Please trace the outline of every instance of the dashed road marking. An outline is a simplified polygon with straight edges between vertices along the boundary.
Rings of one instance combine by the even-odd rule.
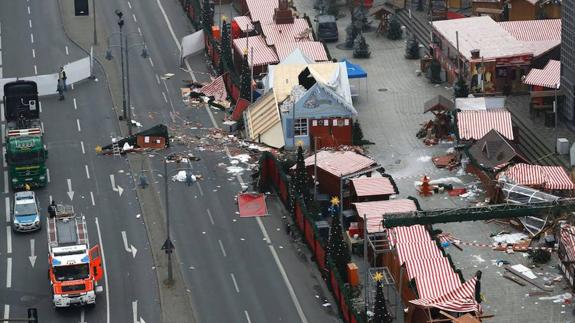
[[[161,84],[159,76],[156,74],[156,79],[158,84]]]
[[[36,57],[35,49],[32,49],[32,54],[33,58],[37,58]]]
[[[8,257],[6,261],[7,262],[6,281],[6,288],[11,288],[12,286],[12,258],[10,257]]]
[[[167,97],[165,93],[166,92],[162,92],[163,97],[165,102],[167,103],[168,102]]]
[[[5,197],[5,215],[6,221],[8,224],[11,220],[10,213],[10,199],[9,197]]]
[[[31,41],[32,45],[34,42],[34,37],[33,33],[30,34]]]
[[[69,55],[69,51],[68,46],[65,46],[65,49],[66,55]]]
[[[132,15],[134,22],[138,23],[137,22],[137,20],[135,14],[132,14]]]
[[[248,323],[251,323],[250,317],[247,310],[244,310],[244,312],[246,319]]]
[[[6,227],[6,234],[7,244],[6,249],[8,254],[11,254],[12,252],[12,239],[11,235],[12,233],[12,229],[10,225],[9,225],[7,226]]]
[[[85,165],[85,168],[87,179],[90,179],[90,175],[88,165]]]
[[[82,154],[85,154],[85,149],[83,141],[79,142],[81,143],[81,146]]]
[[[3,316],[4,320],[8,320],[10,316],[10,306],[9,304],[5,304],[4,307],[4,312]]]
[[[6,158],[2,158],[3,162],[3,168],[7,168],[7,165]],[[2,147],[2,154],[3,152],[2,156],[6,156],[6,147]]]
[[[33,20],[29,19],[29,28],[32,28],[32,21]]]
[[[233,273],[230,273],[230,275],[234,285],[234,287],[237,293],[240,293],[239,288],[237,282]]]
[[[129,0],[128,2],[127,2],[130,9],[132,9],[132,6]]]
[[[30,6],[27,6],[27,11],[30,16],[31,13]]]
[[[37,75],[38,74],[37,67],[38,66],[34,65],[34,74]]]
[[[4,191],[6,194],[9,193],[9,186],[8,171],[5,170],[4,173]]]
[[[1,122],[5,122],[4,107],[4,103],[0,103],[0,120]],[[4,133],[4,131],[1,132]]]
[[[212,225],[215,225],[215,223],[210,210],[208,209],[207,208],[207,213],[209,218]]]
[[[148,58],[150,63],[152,67],[154,67],[154,63],[151,57]]]
[[[77,110],[77,103],[76,98],[73,98],[73,101],[74,109]]]
[[[79,132],[81,132],[81,128],[79,119],[77,119],[77,128]]]
[[[95,201],[93,192],[90,192],[92,206],[95,206]]]
[[[227,257],[227,255],[222,242],[221,240],[218,240],[219,245],[222,253],[224,257]]]
[[[49,168],[46,168],[46,176],[47,182],[50,182],[50,172]]]
[[[95,221],[100,248],[101,254],[102,266],[104,273],[104,282],[105,286],[104,286],[106,298],[106,322],[109,323],[110,321],[110,315],[109,294],[108,273],[107,275],[105,256],[103,243],[102,240],[98,219],[99,218],[95,217]]]

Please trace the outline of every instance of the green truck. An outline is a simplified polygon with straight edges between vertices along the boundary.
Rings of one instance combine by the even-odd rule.
[[[46,159],[47,155],[43,140],[43,130],[39,119],[38,92],[36,83],[32,81],[24,81],[20,80],[4,84],[4,115],[7,123],[5,136],[6,146],[5,158],[7,165],[12,188],[16,190],[30,188],[44,187],[47,183]]]

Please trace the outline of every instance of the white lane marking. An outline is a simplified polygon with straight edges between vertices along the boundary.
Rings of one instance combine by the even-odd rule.
[[[4,312],[3,316],[4,320],[8,320],[10,315],[10,306],[9,304],[5,304],[4,307]]]
[[[83,141],[79,142],[81,143],[81,146],[82,154],[85,154],[85,149]]]
[[[137,22],[137,20],[135,14],[132,14],[132,15],[134,22],[138,23]]]
[[[150,63],[152,67],[154,67],[154,63],[151,57],[148,57]]]
[[[66,44],[65,49],[66,55],[69,55],[69,49],[67,45]]]
[[[2,64],[2,59],[1,50],[0,53],[0,67]]]
[[[86,323],[85,318],[85,310],[83,309],[81,309],[80,315],[80,319],[79,323]]]
[[[43,134],[45,131],[43,121],[41,121],[41,130]]]
[[[102,260],[102,264],[104,272],[104,282],[105,286],[104,286],[106,298],[106,322],[109,323],[110,321],[110,316],[109,295],[109,291],[108,278],[107,280],[108,275],[106,269],[106,263],[105,258],[104,247],[102,241],[101,233],[99,225],[98,219],[99,218],[95,217],[95,221],[96,225],[100,248]]]
[[[76,98],[73,98],[73,101],[74,109],[77,110],[77,103]]]
[[[42,106],[41,101],[38,101],[38,104],[39,112],[42,113]]]
[[[305,315],[293,288],[291,284],[283,266],[281,262],[273,245],[269,245],[270,250],[279,269],[283,279],[288,289],[290,296],[302,323],[308,323],[307,319]]]
[[[221,250],[224,257],[227,257],[227,255],[222,242],[221,240],[218,240],[219,245]]]
[[[0,103],[0,120],[1,122],[5,122],[4,107],[4,103]]]
[[[87,179],[90,179],[90,175],[88,165],[85,165],[85,168]]]
[[[8,224],[11,220],[10,211],[10,199],[9,197],[5,197],[5,215],[6,221]]]
[[[3,162],[3,167],[6,168],[7,168],[7,165],[6,158],[2,158]],[[2,154],[3,152],[2,156],[6,156],[6,147],[2,147]]]
[[[32,266],[33,267],[34,267],[37,256],[35,254],[35,239],[30,239],[30,254],[29,259]]]
[[[33,20],[29,19],[29,28],[32,28],[32,21]]]
[[[28,15],[29,14],[31,14],[30,7],[31,6],[27,6]]]
[[[67,181],[67,185],[68,189],[67,194],[72,202],[74,194],[75,193],[72,189],[72,184],[71,179],[68,178]]]
[[[3,69],[0,65],[0,78],[3,78]]]
[[[12,235],[12,230],[11,226],[6,226],[7,245],[6,249],[8,254],[12,253],[12,238],[11,233]]]
[[[35,49],[32,49],[32,54],[33,58],[37,58],[36,57]]]
[[[171,35],[177,46],[177,48],[181,48],[180,42],[179,41],[172,27],[172,25],[160,1],[161,0],[156,0],[157,3],[159,7],[166,22]],[[189,70],[190,70],[189,66],[188,69]],[[195,78],[194,81],[196,81]]]
[[[138,305],[138,301],[136,300],[137,301],[132,301],[133,320],[133,323],[139,323],[137,318],[138,308],[137,310]]]
[[[237,282],[233,273],[230,274],[234,285],[234,287],[237,293],[240,293],[239,288]]]
[[[199,181],[198,183],[197,181],[198,186],[197,184],[200,194],[200,196],[204,196],[204,193],[202,188]]]
[[[161,84],[159,76],[156,74],[156,79],[158,84]]]
[[[92,206],[95,206],[95,201],[93,192],[91,190],[90,194],[91,198]]]
[[[79,119],[77,119],[77,127],[79,132],[81,132],[81,128]]]
[[[31,41],[32,45],[34,42],[34,37],[33,33],[30,34]]]
[[[8,171],[4,171],[4,191],[5,193],[9,193],[9,186]]]
[[[244,312],[246,319],[248,323],[251,323],[251,320],[247,310],[244,310]]]
[[[49,168],[46,168],[46,175],[47,181],[49,184],[50,180],[50,172]]]
[[[51,203],[53,201],[52,196],[53,195],[49,195],[49,203]]]
[[[209,218],[212,225],[215,225],[215,223],[210,210],[208,209],[207,208],[207,213]]]
[[[7,263],[6,282],[6,288],[11,288],[12,286],[12,259],[13,258],[9,257],[7,259]]]
[[[166,103],[168,102],[167,97],[165,93],[166,92],[162,92],[163,97]]]
[[[128,2],[127,2],[130,9],[132,9],[132,6],[129,0]]]
[[[122,239],[123,239],[124,247],[127,252],[132,254],[133,258],[135,258],[137,251],[137,250],[131,243],[130,246],[127,239],[127,235],[125,231],[121,231]]]
[[[74,89],[74,84],[73,82],[70,86],[73,91]]]
[[[37,75],[38,74],[37,70],[37,66],[35,64],[34,67],[34,74]]]
[[[138,31],[140,35],[142,35],[142,31],[141,31],[140,27],[138,27]]]

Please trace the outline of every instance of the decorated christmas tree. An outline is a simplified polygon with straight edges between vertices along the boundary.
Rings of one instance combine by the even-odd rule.
[[[211,34],[211,28],[213,24],[214,14],[214,10],[211,4],[211,0],[204,0],[202,4],[202,15],[201,19],[202,27],[204,31],[204,33]]]
[[[371,53],[370,54],[369,46],[366,42],[365,39],[362,34],[359,34],[354,41],[354,45],[353,56],[355,58],[369,58]]]
[[[309,201],[308,176],[305,164],[302,145],[298,145],[296,164],[294,183],[297,196],[302,196],[305,202]]]
[[[393,15],[389,23],[389,26],[387,34],[387,38],[391,40],[397,40],[402,38],[402,32],[401,25],[399,21],[396,16],[397,15]]]
[[[385,298],[383,291],[382,284],[383,275],[379,271],[374,275],[374,279],[376,282],[376,292],[374,308],[373,309],[374,315],[371,322],[374,323],[391,323],[393,320],[387,309]]]
[[[469,88],[466,82],[463,78],[464,77],[458,77],[457,81],[455,83],[453,88],[454,90],[454,96],[457,98],[467,98],[469,94]]]
[[[248,57],[247,53],[244,53],[242,61],[241,71],[240,78],[240,97],[249,101],[251,100],[251,72],[248,61]]]
[[[222,70],[222,74],[225,70],[233,65],[233,61],[231,45],[230,30],[230,24],[227,23],[225,19],[222,22],[221,38],[221,42],[220,46],[221,48],[220,65]]]
[[[338,271],[341,278],[345,281],[347,281],[347,265],[351,260],[350,252],[347,245],[343,239],[343,235],[339,217],[338,214],[340,200],[336,197],[331,198],[331,205],[328,211],[330,212],[331,220],[331,224],[328,242],[326,250],[326,259],[330,259]]]

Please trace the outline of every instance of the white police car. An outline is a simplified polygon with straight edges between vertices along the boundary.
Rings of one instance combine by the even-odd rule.
[[[23,191],[15,193],[12,210],[12,226],[13,230],[21,232],[26,232],[38,230],[41,228],[41,223],[40,214],[34,191]]]

